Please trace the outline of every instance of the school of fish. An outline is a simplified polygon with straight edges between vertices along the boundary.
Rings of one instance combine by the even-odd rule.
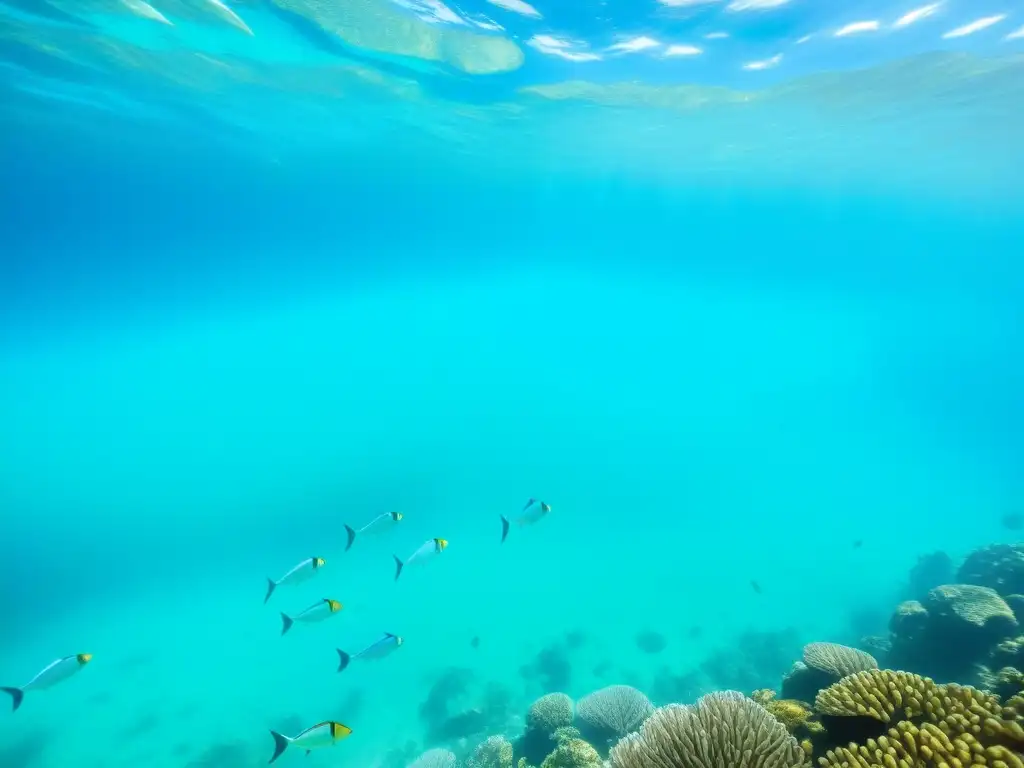
[[[0,687],[12,700],[12,711],[18,711],[27,692],[46,690],[73,677],[91,663],[91,653],[78,653],[54,660],[21,687]],[[352,734],[352,729],[337,721],[324,721],[309,727],[294,736],[287,736],[272,730],[274,750],[268,763],[273,763],[291,746],[304,750],[307,754],[314,749],[334,746]],[[354,661],[383,659],[404,645],[403,637],[385,632],[379,639],[354,654],[337,648],[338,661],[337,673],[343,672]],[[267,586],[263,602],[267,604],[279,588],[301,584],[315,577],[326,564],[324,557],[306,557],[278,579],[267,578]],[[289,632],[295,623],[318,623],[338,614],[344,609],[341,601],[324,598],[293,615],[281,612],[282,636]],[[448,548],[448,539],[433,538],[425,541],[404,559],[394,555],[396,582],[408,566],[429,563]],[[345,524],[347,538],[345,552],[349,551],[358,537],[384,533],[403,520],[404,514],[397,512],[387,512],[377,516],[358,529]],[[533,525],[546,517],[551,511],[551,506],[545,502],[531,497],[514,518],[518,527]],[[502,544],[506,541],[511,527],[510,518],[500,514]]]

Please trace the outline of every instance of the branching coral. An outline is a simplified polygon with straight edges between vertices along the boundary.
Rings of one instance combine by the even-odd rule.
[[[803,650],[803,660],[808,666],[833,675],[838,679],[857,672],[878,668],[878,663],[871,655],[857,649],[840,644],[823,642],[814,642],[806,645]]]
[[[639,731],[622,740],[612,749],[610,757],[611,768],[796,768],[805,764],[805,751],[780,723],[759,704],[737,692],[728,691],[705,695],[693,706],[670,705],[656,710]]]

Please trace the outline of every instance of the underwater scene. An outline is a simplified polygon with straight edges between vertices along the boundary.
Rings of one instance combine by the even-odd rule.
[[[1024,768],[1024,4],[1008,0],[0,0],[0,768],[814,768]]]

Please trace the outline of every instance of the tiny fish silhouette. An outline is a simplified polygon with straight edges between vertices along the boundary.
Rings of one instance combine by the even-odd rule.
[[[1002,521],[1002,525],[1009,530],[1019,530],[1024,524],[1024,515],[1014,511],[1003,516]]]
[[[753,589],[757,594],[761,594],[762,590],[758,582],[751,580],[750,584]]]
[[[479,636],[474,636],[470,642],[471,647],[475,649],[480,647],[480,640]]]

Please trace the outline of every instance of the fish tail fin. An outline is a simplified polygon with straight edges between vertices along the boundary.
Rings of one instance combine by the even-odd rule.
[[[24,697],[24,692],[22,689],[10,687],[2,687],[0,689],[12,697],[12,711],[16,711],[20,706]]]
[[[339,662],[338,671],[339,673],[345,670],[349,664],[351,660],[351,656],[347,653],[340,649],[336,649],[339,656]]]
[[[347,535],[347,543],[345,549],[346,553],[350,549],[354,542],[356,537],[356,531],[349,525],[345,524],[345,528]]]
[[[268,577],[267,580],[267,590],[264,601],[264,605],[268,602],[276,588],[277,584],[274,580]]]
[[[404,564],[395,554],[393,556],[396,566],[395,576],[395,580],[397,581],[402,571]]]
[[[272,763],[286,750],[290,743],[290,739],[277,732],[271,730],[270,732],[275,742],[275,750],[268,764]]]
[[[507,537],[509,531],[510,523],[508,519],[503,515],[501,515],[502,532],[501,539],[501,543],[504,543]]]
[[[281,634],[282,636],[288,632],[291,628],[294,622],[293,619],[282,612],[281,615],[282,623],[282,627]]]

